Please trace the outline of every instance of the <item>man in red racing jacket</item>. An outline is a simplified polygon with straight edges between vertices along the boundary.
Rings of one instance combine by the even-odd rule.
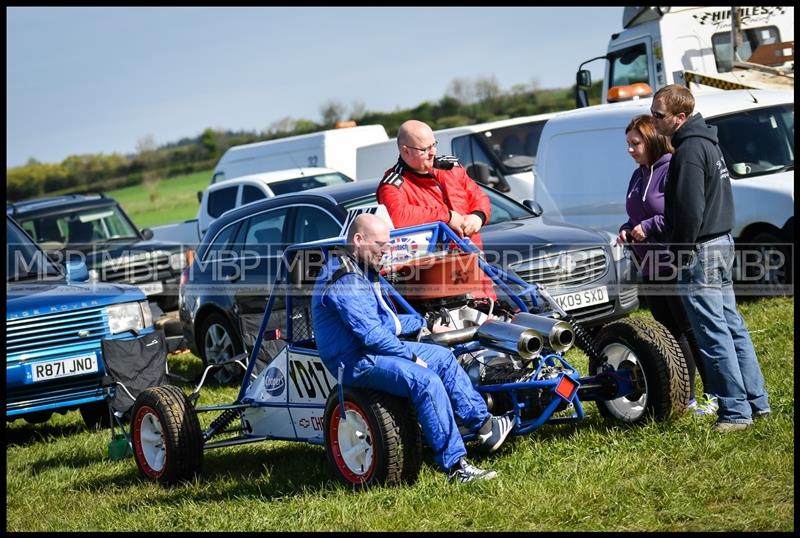
[[[377,200],[386,207],[395,227],[405,227],[439,221],[444,222],[461,237],[468,237],[481,251],[484,247],[478,230],[489,220],[491,211],[489,198],[466,173],[465,169],[452,159],[444,168],[434,166],[437,144],[432,130],[426,123],[416,120],[408,120],[399,127],[397,141],[400,155],[396,164],[386,172],[377,189]],[[475,293],[476,297],[496,298],[490,280],[484,276],[484,293]]]

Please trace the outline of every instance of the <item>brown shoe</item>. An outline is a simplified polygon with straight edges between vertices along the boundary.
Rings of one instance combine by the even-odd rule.
[[[712,431],[720,433],[727,433],[744,430],[748,429],[753,424],[749,423],[740,423],[724,421],[717,421],[712,427]]]

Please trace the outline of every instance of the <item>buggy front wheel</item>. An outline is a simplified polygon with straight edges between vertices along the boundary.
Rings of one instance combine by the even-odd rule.
[[[132,410],[131,430],[134,456],[141,474],[146,478],[166,485],[170,485],[190,479],[198,474],[202,465],[203,447],[202,435],[197,414],[182,391],[177,387],[169,385],[146,389],[137,397]]]
[[[375,390],[344,388],[345,420],[341,416],[337,388],[330,392],[326,406],[324,419],[325,445],[328,462],[337,477],[346,484],[360,488],[375,485],[394,485],[404,482],[413,482],[418,475],[421,463],[421,441],[419,428],[406,400]]]
[[[665,420],[684,413],[689,400],[689,379],[687,366],[678,343],[665,327],[656,321],[638,318],[628,318],[608,324],[600,330],[594,341],[595,347],[608,358],[608,363],[615,370],[631,370],[634,383],[638,388],[635,392],[610,400],[600,400],[596,402],[600,413],[606,418],[625,423],[640,423],[648,419]],[[598,366],[593,364],[589,367],[591,375],[598,374]]]

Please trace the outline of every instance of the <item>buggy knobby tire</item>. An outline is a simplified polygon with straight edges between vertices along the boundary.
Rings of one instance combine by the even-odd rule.
[[[418,425],[408,400],[370,389],[344,388],[344,404],[347,420],[341,420],[338,395],[338,388],[334,388],[327,399],[324,417],[325,444],[327,460],[334,474],[345,484],[359,488],[377,485],[396,485],[402,482],[410,483],[416,480],[421,466],[421,440]]]
[[[131,430],[134,456],[139,470],[145,478],[166,485],[172,485],[192,478],[199,473],[202,465],[203,449],[202,435],[197,414],[179,387],[168,385],[146,389],[137,397],[132,410]]]
[[[689,380],[688,369],[679,344],[663,325],[652,319],[628,318],[605,325],[595,337],[594,344],[608,359],[609,364],[616,370],[625,369],[634,369],[634,379],[639,378],[643,390],[611,400],[600,400],[596,402],[601,415],[608,419],[626,423],[640,423],[650,419],[662,421],[679,416],[685,412],[689,398]],[[597,374],[597,365],[591,365],[590,374]]]

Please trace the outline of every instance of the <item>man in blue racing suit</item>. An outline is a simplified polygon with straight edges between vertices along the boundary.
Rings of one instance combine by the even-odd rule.
[[[397,314],[380,285],[378,274],[382,258],[389,253],[389,226],[375,215],[364,213],[355,218],[348,232],[346,251],[339,257],[331,253],[317,280],[312,299],[312,320],[318,351],[328,370],[336,377],[341,363],[343,370],[342,385],[369,388],[407,398],[414,404],[422,431],[434,452],[435,460],[451,481],[462,482],[496,477],[496,471],[481,470],[467,462],[464,443],[455,420],[454,412],[469,431],[476,431],[484,447],[493,452],[502,444],[514,425],[513,416],[494,417],[490,414],[482,397],[473,387],[467,374],[459,365],[451,351],[443,346],[399,340],[398,336],[415,334],[423,328],[424,321],[419,315]]]

